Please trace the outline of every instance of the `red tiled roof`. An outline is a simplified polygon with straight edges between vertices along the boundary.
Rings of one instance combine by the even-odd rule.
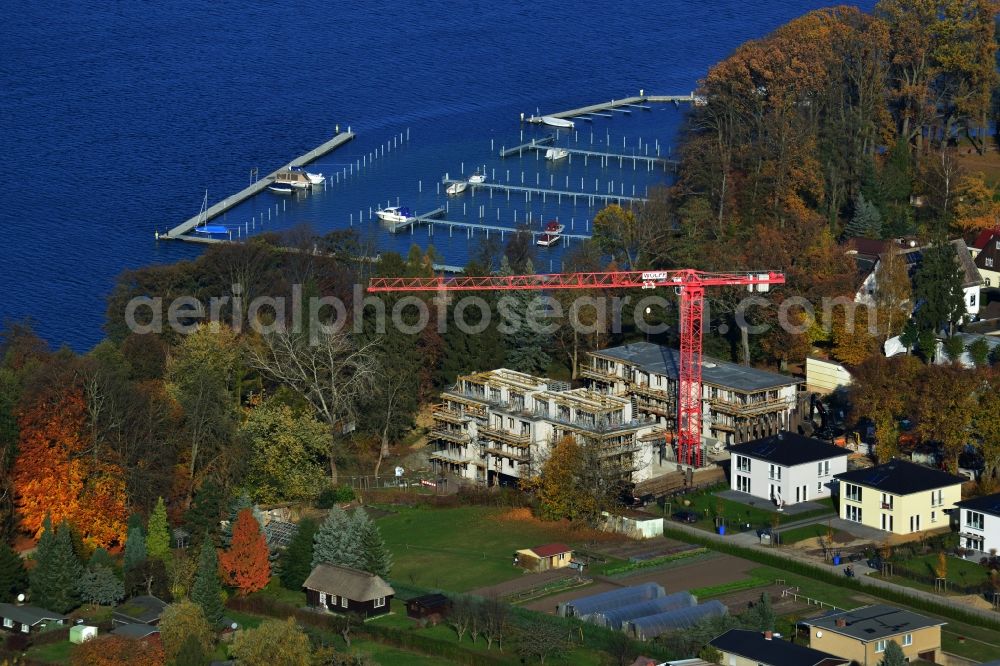
[[[993,236],[998,232],[994,229],[984,229],[978,234],[972,244],[972,247],[982,251],[990,241]]]
[[[532,552],[541,557],[549,557],[563,553],[572,552],[572,549],[564,544],[558,543],[551,543],[531,548]]]

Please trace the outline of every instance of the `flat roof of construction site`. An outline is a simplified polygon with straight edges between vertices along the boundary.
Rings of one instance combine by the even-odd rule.
[[[746,392],[775,388],[802,383],[801,379],[777,373],[703,356],[702,367],[702,382],[717,386]],[[622,361],[636,365],[646,372],[668,376],[673,379],[678,379],[680,355],[678,350],[648,342],[636,342],[591,353],[596,356]]]

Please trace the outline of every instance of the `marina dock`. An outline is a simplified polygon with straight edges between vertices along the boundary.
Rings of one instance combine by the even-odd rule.
[[[547,197],[552,197],[560,201],[564,197],[575,201],[579,199],[588,200],[591,206],[597,201],[610,202],[646,202],[647,198],[635,196],[628,196],[623,194],[592,192],[593,193],[550,189],[526,186],[485,182],[483,183],[469,183],[468,186],[474,190],[481,189],[523,193],[527,196],[538,195],[543,196],[543,201]],[[448,178],[441,182],[446,185],[465,181]]]
[[[605,112],[616,110],[623,112],[633,108],[651,110],[647,103],[671,103],[678,104],[682,103],[703,104],[705,99],[692,93],[688,95],[664,95],[658,96],[648,95],[636,96],[572,109],[565,111],[521,118],[529,123],[543,123],[543,117],[550,117],[564,119],[589,115],[609,115]]]
[[[262,191],[271,183],[278,172],[294,167],[302,167],[331,152],[355,138],[355,134],[349,130],[339,133],[331,139],[253,183],[239,192],[211,206],[206,210],[178,225],[163,234],[157,234],[157,239],[174,239],[197,242],[213,242],[213,239],[195,237],[185,235],[198,225],[219,216]]]
[[[608,161],[617,160],[620,167],[624,162],[633,161],[633,164],[640,162],[650,165],[657,164],[676,166],[679,164],[679,160],[654,156],[649,156],[605,153],[603,152],[564,147],[558,147],[571,155],[575,154],[601,159],[603,165],[607,165]],[[548,150],[548,146],[528,144],[525,149],[534,150]]]
[[[428,234],[433,236],[435,225],[447,227],[450,236],[455,228],[465,230],[467,237],[471,238],[477,230],[485,232],[488,238],[490,232],[500,233],[502,239],[504,234],[523,232],[531,233],[533,243],[539,237],[548,233],[543,229],[535,230],[531,229],[515,228],[489,224],[440,219],[440,215],[445,212],[445,208],[439,208],[424,214],[418,215],[404,222],[396,223],[389,227],[393,233],[409,228],[411,235],[418,224],[424,224],[428,226]],[[563,239],[586,240],[591,238],[590,234],[567,233],[563,232],[558,235]],[[441,267],[446,272],[458,272],[447,270],[455,267]]]
[[[511,148],[502,148],[499,154],[500,158],[505,158],[516,153],[516,154],[521,155],[524,150],[550,146],[554,141],[556,137],[553,135],[534,140]]]

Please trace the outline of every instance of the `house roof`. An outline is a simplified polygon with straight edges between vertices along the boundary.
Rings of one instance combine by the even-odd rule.
[[[990,495],[972,498],[957,502],[956,505],[962,508],[968,509],[996,516],[1000,516],[1000,493]]]
[[[837,479],[899,495],[905,495],[944,487],[964,483],[966,478],[900,459],[893,459],[886,463],[869,468],[850,471],[834,475]]]
[[[0,603],[0,617],[7,618],[19,623],[31,626],[47,620],[60,620],[65,621],[67,616],[38,607],[29,605],[18,605],[10,603]]]
[[[111,634],[123,636],[127,638],[140,639],[145,638],[154,634],[158,634],[160,631],[158,627],[146,624],[132,623],[118,624],[111,630]]]
[[[986,246],[997,233],[995,229],[982,229],[975,237],[975,239],[972,243],[971,247],[982,251]]]
[[[319,563],[312,571],[302,587],[339,596],[345,596],[350,600],[363,602],[394,595],[394,590],[379,576],[353,568],[329,563]]]
[[[800,435],[792,432],[782,431],[775,435],[747,442],[731,447],[732,453],[739,454],[785,466],[793,466],[848,455],[849,450],[824,441]]]
[[[975,259],[974,263],[977,268],[989,271],[1000,271],[1000,235],[992,236],[988,243],[984,245],[980,252]],[[987,266],[987,259],[991,260]]]
[[[541,557],[551,557],[555,555],[572,552],[572,548],[562,543],[551,543],[531,548],[530,550],[537,555]]]
[[[874,260],[879,258],[882,253],[886,251],[890,241],[857,237],[848,239],[849,251],[854,251],[857,255],[869,257]]]
[[[449,599],[445,595],[438,593],[433,593],[413,598],[406,602],[407,604],[428,609],[437,609],[448,605]]]
[[[741,656],[753,661],[770,666],[808,666],[849,664],[850,660],[837,657],[831,654],[793,643],[778,638],[766,639],[761,632],[739,629],[732,629],[710,641],[710,644],[721,651]]]
[[[113,614],[127,619],[134,623],[147,624],[152,624],[158,621],[167,605],[167,603],[154,596],[144,595],[134,597],[123,602],[114,608]]]
[[[834,611],[813,619],[802,620],[803,624],[848,636],[866,642],[881,639],[925,628],[944,625],[945,622],[892,606],[881,604],[876,604],[849,611]],[[837,626],[837,619],[846,620],[846,625],[842,627]]]
[[[797,378],[703,356],[702,369],[702,383],[748,392],[798,384],[804,381]],[[594,356],[621,361],[636,365],[646,372],[664,375],[676,380],[679,375],[680,354],[678,350],[647,342],[637,342],[590,353]]]

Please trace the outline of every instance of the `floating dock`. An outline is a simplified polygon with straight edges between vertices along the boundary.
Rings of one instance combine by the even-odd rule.
[[[697,105],[704,104],[704,98],[696,95],[692,91],[689,95],[636,96],[577,108],[555,113],[543,114],[549,117],[567,119],[580,116],[595,115],[610,115],[602,112],[615,111],[626,112],[630,109],[635,108],[646,110],[652,110],[648,103],[689,103]],[[521,119],[529,122],[539,124],[543,122],[543,115],[535,115]]]
[[[239,192],[213,205],[204,211],[167,231],[163,234],[157,234],[157,239],[173,239],[205,243],[220,242],[220,239],[207,238],[185,235],[200,224],[219,216],[262,191],[271,183],[278,172],[294,167],[302,167],[331,152],[355,138],[355,134],[349,130],[339,133],[331,139],[253,183]]]
[[[542,147],[548,147],[553,143],[556,137],[553,135],[534,140],[511,148],[503,148],[499,153],[500,158],[505,158],[516,153],[516,154],[521,155],[525,150]]]
[[[654,156],[631,155],[607,153],[596,151],[564,147],[557,147],[561,150],[565,151],[569,154],[576,154],[601,159],[604,164],[612,160],[619,160],[619,167],[624,162],[630,161],[648,164],[660,164],[674,166],[679,165],[679,160]],[[547,150],[551,146],[527,144],[525,149],[532,150]]]
[[[391,224],[390,231],[394,233],[407,228],[413,233],[414,228],[419,224],[428,224],[428,235],[434,235],[434,225],[440,225],[448,228],[450,235],[455,228],[465,230],[469,238],[478,230],[485,232],[488,238],[490,232],[499,232],[502,238],[504,234],[509,234],[523,232],[531,234],[533,243],[540,236],[550,233],[542,229],[538,230],[523,228],[514,228],[490,224],[439,219],[441,215],[445,212],[445,208],[439,208],[424,214],[418,215],[404,222]],[[588,234],[567,233],[563,232],[558,235],[562,239],[586,240],[592,237]],[[447,270],[457,268],[444,266],[440,270],[447,272],[460,272],[455,270]],[[436,266],[435,270],[439,270]]]
[[[554,197],[561,201],[562,197],[571,198],[575,202],[578,198],[589,200],[592,206],[595,200],[623,202],[646,202],[647,198],[621,194],[593,192],[592,193],[550,189],[535,187],[483,182],[485,183],[468,183],[468,187],[474,189],[485,189],[501,191],[525,193],[527,195],[539,195],[543,197]],[[442,179],[443,184],[448,185],[459,182],[468,182],[449,179]]]

